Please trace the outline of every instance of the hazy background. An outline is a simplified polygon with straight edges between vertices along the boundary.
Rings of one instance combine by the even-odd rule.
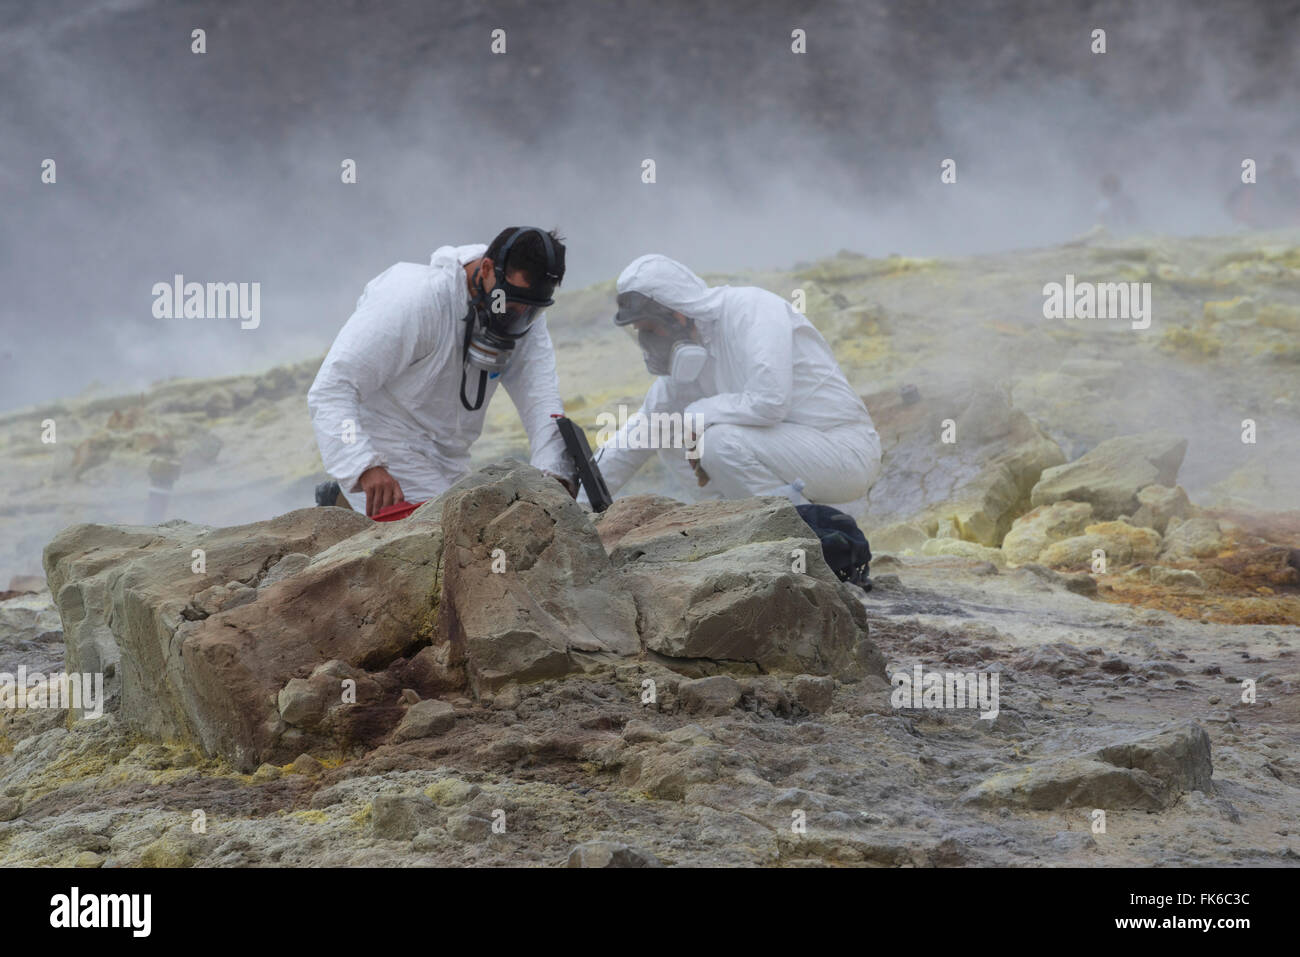
[[[241,373],[325,352],[367,280],[397,260],[425,261],[438,244],[485,241],[506,224],[558,225],[569,239],[569,288],[611,277],[642,252],[664,251],[703,271],[786,265],[848,248],[870,254],[953,255],[1058,242],[1092,226],[1100,173],[1117,171],[1153,229],[1187,235],[1231,228],[1222,204],[1248,155],[1264,168],[1275,153],[1300,145],[1300,0],[1268,2],[809,2],[465,2],[262,0],[192,3],[144,0],[0,1],[0,408],[24,406],[100,386],[130,390],[167,377]],[[178,272],[188,280],[262,283],[262,327],[244,332],[235,320],[154,320],[151,287]],[[941,186],[938,165],[947,156],[958,161],[958,185]],[[491,30],[507,30],[507,55],[489,53]],[[1090,53],[1092,28],[1107,29],[1107,54]],[[58,162],[57,186],[39,182],[44,158]],[[806,29],[808,53],[792,55],[790,31]],[[357,185],[339,182],[344,158],[358,162]],[[194,27],[207,30],[207,54],[189,52]],[[657,161],[657,184],[641,183],[641,160]]]

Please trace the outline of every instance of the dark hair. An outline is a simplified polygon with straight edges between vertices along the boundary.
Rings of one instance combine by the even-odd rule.
[[[536,232],[530,231],[522,234],[509,249],[509,261],[503,264],[498,262],[498,255],[511,236],[522,227],[511,226],[501,231],[489,246],[485,256],[495,264],[504,266],[507,272],[522,270],[525,274],[529,286],[537,285],[545,279],[547,257],[542,239]],[[562,281],[565,271],[565,247],[557,229],[551,229],[548,234],[552,241],[555,259],[556,286]]]

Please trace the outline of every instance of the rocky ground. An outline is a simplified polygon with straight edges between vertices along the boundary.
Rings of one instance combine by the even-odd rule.
[[[76,721],[63,711],[0,712],[0,862],[83,866],[309,864],[1292,864],[1296,858],[1300,501],[1296,498],[1300,236],[1275,234],[1184,241],[1093,237],[1059,248],[949,262],[841,256],[780,274],[724,277],[807,294],[808,310],[870,406],[886,445],[885,472],[857,513],[873,542],[875,591],[856,595],[816,562],[795,573],[787,557],[809,541],[780,501],[682,508],[649,494],[630,499],[596,523],[518,470],[489,470],[462,492],[382,531],[334,510],[299,511],[319,473],[303,399],[314,362],[232,380],[166,383],[141,396],[87,397],[5,415],[0,432],[11,480],[0,513],[7,592],[0,599],[0,670],[101,670],[109,677],[110,714]],[[551,318],[570,414],[593,429],[596,412],[636,401],[646,381],[624,337],[604,328],[612,286],[570,292]],[[1151,329],[1043,320],[1041,286],[1065,276],[1152,282],[1156,307]],[[999,715],[895,706],[889,676],[922,668],[999,675]],[[523,436],[503,398],[477,451],[481,463],[524,452]],[[189,520],[148,528],[150,475],[177,474],[165,512]],[[351,679],[363,708],[339,709],[335,693]],[[510,553],[506,574],[489,571],[495,545]],[[652,469],[629,492],[664,492]],[[202,575],[189,566],[199,544],[208,552]],[[1243,419],[1254,421],[1258,441],[1242,443]]]

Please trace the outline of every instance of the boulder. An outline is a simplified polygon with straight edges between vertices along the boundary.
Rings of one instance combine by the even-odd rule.
[[[501,463],[487,467],[456,484],[441,499],[442,524],[446,538],[443,593],[433,645],[449,644],[452,658],[463,660],[470,686],[478,694],[508,683],[556,677],[582,669],[584,655],[627,656],[639,652],[635,604],[623,588],[588,514],[554,480],[521,463]]]
[[[1137,736],[1127,741],[1101,748],[1097,753],[1100,759],[1115,766],[1144,771],[1154,776],[1174,793],[1193,790],[1210,791],[1213,770],[1209,737],[1203,728],[1190,720],[1154,733]]]
[[[644,495],[623,510],[616,501],[601,522],[610,556],[635,601],[642,645],[688,675],[694,673],[690,663],[703,659],[743,670],[830,673],[851,678],[870,672],[883,675],[884,659],[868,639],[865,611],[855,589],[841,582],[824,562],[819,541],[786,498],[762,498],[672,506]],[[628,513],[644,516],[643,524],[629,525]]]
[[[456,719],[455,709],[450,703],[435,699],[427,699],[410,706],[394,733],[393,740],[399,742],[441,734],[454,726]]]
[[[815,539],[813,532],[785,498],[769,498],[706,502],[663,509],[651,515],[645,509],[646,520],[616,536],[609,529],[611,518],[601,522],[602,538],[615,564],[634,562],[695,561],[747,544],[795,539]],[[620,511],[611,516],[616,529],[621,523],[625,512]],[[608,511],[615,512],[618,503]]]
[[[1082,534],[1085,528],[1091,521],[1093,509],[1089,503],[1062,501],[1050,505],[1037,507],[1016,519],[1002,542],[1001,548],[1006,561],[1014,566],[1036,561],[1041,553],[1050,545],[1062,540]]]
[[[1096,550],[1104,551],[1107,569],[1117,566],[1154,560],[1161,547],[1160,535],[1152,529],[1135,527],[1123,521],[1110,521],[1087,526],[1084,534],[1059,541],[1043,550],[1037,558],[1044,565],[1059,567],[1091,567]]]
[[[759,499],[685,507],[662,498],[611,513],[611,559],[592,520],[552,479],[521,463],[501,463],[474,473],[400,522],[378,523],[341,508],[308,508],[253,525],[215,529],[176,521],[153,529],[78,525],[60,534],[45,550],[46,570],[68,641],[68,670],[111,671],[120,678],[120,718],[148,739],[191,743],[247,772],[307,753],[338,758],[443,732],[456,717],[438,696],[481,692],[586,670],[649,650],[694,677],[722,672],[835,674],[845,678],[883,672],[883,658],[867,638],[866,613],[853,588],[838,581],[822,559],[819,543],[785,499]],[[732,679],[714,677],[700,687],[725,690],[730,709],[745,691]],[[712,695],[688,695],[688,706],[712,711]]]
[[[253,525],[215,530],[176,522],[150,530],[79,526],[66,530],[46,549],[45,562],[63,621],[76,635],[69,643],[69,670],[95,670],[120,657],[121,715],[133,728],[154,739],[192,741],[250,771],[265,761],[282,762],[314,746],[333,750],[386,733],[401,712],[363,672],[379,670],[428,641],[442,537],[434,513],[422,509],[403,523],[374,523],[350,510],[313,507]],[[289,554],[309,555],[312,561],[296,574],[264,587],[265,575]],[[361,677],[355,706],[343,707],[342,680]],[[314,670],[334,659],[346,670],[339,675]]]
[[[1163,547],[1160,551],[1160,559],[1168,561],[1190,561],[1195,559],[1213,557],[1228,547],[1219,522],[1210,517],[1194,517],[1183,520],[1171,519]]]
[[[375,797],[371,809],[371,827],[375,837],[388,840],[409,841],[421,830],[442,824],[442,816],[434,802],[427,795],[417,794],[382,794]]]
[[[942,556],[964,558],[974,561],[991,563],[998,568],[1005,567],[1006,563],[1004,555],[1000,549],[957,538],[941,538],[927,539],[920,551],[924,555],[934,557]]]
[[[819,714],[831,709],[834,690],[834,680],[828,677],[807,675],[798,675],[792,679],[790,687],[791,695],[803,708],[812,713]]]
[[[1187,448],[1187,440],[1170,432],[1154,431],[1109,439],[1102,442],[1073,462],[1046,469],[1031,491],[1030,502],[1035,507],[1062,501],[1086,502],[1092,504],[1096,518],[1111,519],[1133,515],[1140,507],[1138,492],[1150,485],[1173,486]]]
[[[1140,506],[1131,519],[1132,524],[1152,528],[1164,535],[1171,519],[1183,519],[1189,514],[1190,503],[1186,492],[1180,487],[1168,487],[1161,485],[1151,485],[1139,491],[1137,497]]]
[[[866,512],[875,528],[911,521],[934,537],[946,524],[954,537],[988,546],[998,546],[1016,516],[1028,508],[1030,492],[1044,470],[1066,461],[1059,447],[997,389],[983,388],[970,391],[921,397],[919,401],[906,402],[896,389],[865,397],[882,442],[882,470],[867,497]],[[955,441],[944,442],[945,433],[951,434]],[[953,430],[945,429],[945,421],[952,420]]]
[[[924,528],[913,522],[896,522],[878,526],[868,526],[866,532],[873,555],[894,554],[920,550],[929,538]]]
[[[719,675],[680,682],[677,689],[679,707],[686,713],[716,715],[724,714],[736,706],[742,695],[741,685],[733,678],[723,675]]]
[[[669,497],[658,495],[628,495],[614,501],[608,509],[593,516],[600,537],[607,550],[612,549],[622,537],[631,530],[648,522],[663,512],[682,507],[682,503]]]
[[[621,569],[624,583],[635,599],[645,648],[669,659],[705,659],[765,672],[777,671],[857,677],[867,671],[883,675],[883,658],[867,638],[866,612],[850,587],[840,582],[826,565],[816,539],[800,538],[744,545],[695,561],[633,561]],[[792,553],[801,549],[806,568],[803,572],[792,571]],[[797,516],[789,502],[783,506]]]
[[[1211,789],[1212,766],[1208,734],[1194,722],[1187,722],[1102,748],[1088,755],[1047,760],[995,775],[963,794],[962,802],[984,807],[1015,806],[1038,810],[1048,810],[1073,807],[1159,811],[1169,807],[1186,791]]]

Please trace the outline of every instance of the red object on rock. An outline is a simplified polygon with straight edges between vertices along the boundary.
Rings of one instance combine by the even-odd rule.
[[[406,518],[424,502],[409,502],[403,501],[380,510],[371,517],[375,521],[394,521]]]

